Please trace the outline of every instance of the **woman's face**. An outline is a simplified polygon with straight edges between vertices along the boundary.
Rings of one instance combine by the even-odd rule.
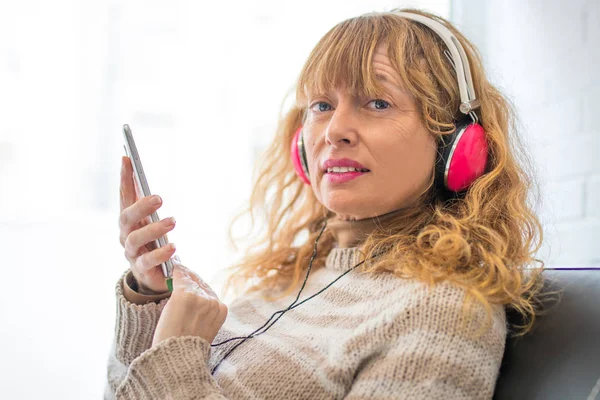
[[[308,93],[308,111],[303,131],[312,187],[317,198],[324,206],[346,220],[378,216],[410,205],[428,186],[432,177],[436,153],[436,141],[423,125],[413,97],[402,88],[399,75],[390,63],[385,46],[378,46],[373,58],[373,69],[387,91],[377,98],[359,98],[337,90],[319,94]],[[346,158],[359,163],[369,171],[362,173],[345,173],[327,172],[323,167],[326,160],[338,160]],[[352,174],[355,178],[347,180]]]

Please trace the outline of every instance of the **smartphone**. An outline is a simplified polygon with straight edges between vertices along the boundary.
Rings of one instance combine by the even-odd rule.
[[[129,125],[123,125],[124,145],[125,153],[130,159],[132,163],[137,189],[139,191],[138,196],[146,197],[152,195],[148,184],[137,148]],[[160,264],[165,277],[172,277],[173,265],[170,258],[167,262]],[[163,236],[153,242],[154,248],[158,248],[168,245],[167,237]],[[159,217],[156,211],[151,214],[152,223],[160,221]]]

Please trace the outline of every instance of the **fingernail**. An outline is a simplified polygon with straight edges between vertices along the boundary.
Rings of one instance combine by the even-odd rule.
[[[161,199],[159,195],[154,195],[150,198],[152,204],[157,205],[161,203]]]

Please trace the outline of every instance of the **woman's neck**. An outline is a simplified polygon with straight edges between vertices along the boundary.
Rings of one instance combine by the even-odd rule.
[[[337,215],[329,219],[327,223],[327,229],[331,231],[339,248],[344,248],[355,247],[366,239],[368,235],[378,228],[386,227],[399,214],[404,210],[400,209],[381,215],[358,220],[343,220]]]

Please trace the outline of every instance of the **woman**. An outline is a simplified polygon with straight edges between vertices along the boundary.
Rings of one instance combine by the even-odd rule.
[[[122,160],[120,238],[131,266],[115,286],[118,300],[115,342],[108,369],[107,398],[321,399],[408,398],[413,399],[492,398],[508,332],[504,308],[511,308],[525,317],[519,333],[529,331],[535,318],[541,271],[524,273],[541,241],[540,223],[527,206],[528,180],[508,136],[512,113],[508,101],[486,80],[476,50],[454,27],[439,17],[413,10],[369,14],[341,22],[323,37],[309,57],[298,79],[295,106],[283,117],[251,196],[250,213],[262,209],[268,220],[265,236],[234,270],[228,282],[244,292],[227,308],[199,276],[176,261],[173,294],[168,292],[159,265],[174,255],[174,248],[149,249],[146,245],[174,228],[167,220],[146,225],[145,218],[161,206],[150,198],[136,199],[129,160]],[[453,160],[462,152],[472,152],[474,163],[458,182]],[[451,43],[434,21],[448,28],[465,50]],[[470,145],[458,144],[458,131],[473,137]]]

